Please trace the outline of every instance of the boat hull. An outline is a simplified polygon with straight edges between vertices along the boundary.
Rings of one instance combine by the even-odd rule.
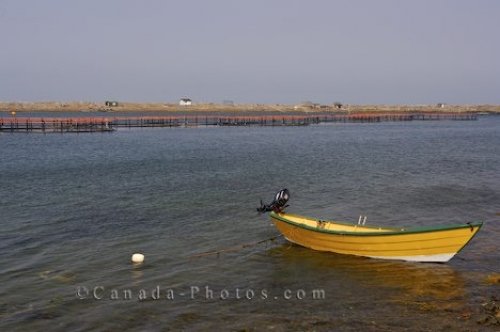
[[[288,241],[311,249],[373,258],[422,262],[447,262],[457,254],[475,235],[483,224],[478,223],[445,227],[410,229],[387,229],[360,227],[358,230],[357,225],[338,224],[340,230],[330,229],[325,229],[323,221],[302,218],[295,220],[284,213],[271,213],[272,220],[278,229]],[[328,222],[336,226],[335,222]]]

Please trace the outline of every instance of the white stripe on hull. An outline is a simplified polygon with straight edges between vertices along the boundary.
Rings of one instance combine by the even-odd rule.
[[[449,253],[445,254],[424,255],[404,256],[368,256],[366,257],[381,259],[399,260],[417,262],[447,262],[452,258],[453,258],[456,253]]]
[[[378,259],[392,260],[396,260],[416,262],[447,262],[457,254],[455,253],[445,253],[441,254],[425,255],[401,256],[382,256],[354,255],[357,256],[366,257]],[[284,238],[290,242],[295,243],[302,246],[302,245],[291,240],[286,237]]]

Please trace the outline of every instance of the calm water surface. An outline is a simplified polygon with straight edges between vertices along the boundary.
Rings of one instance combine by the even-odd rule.
[[[500,272],[500,257],[498,253],[500,198],[500,117],[488,116],[472,122],[448,121],[365,124],[340,124],[299,127],[121,129],[113,133],[75,134],[0,134],[0,331],[52,330],[70,331],[146,330],[295,330],[460,330],[492,329],[476,323],[485,301],[500,294],[495,278]],[[368,224],[395,225],[431,225],[484,220],[485,226],[465,249],[448,264],[425,264],[383,261],[317,252],[291,245],[282,239],[223,254],[196,258],[191,255],[263,240],[279,234],[266,217],[255,212],[259,199],[271,200],[275,192],[285,186],[292,192],[289,212],[356,222],[360,214],[368,216]],[[142,266],[132,266],[129,256],[137,251],[145,254],[146,260]],[[314,298],[316,289],[324,292],[324,298]]]

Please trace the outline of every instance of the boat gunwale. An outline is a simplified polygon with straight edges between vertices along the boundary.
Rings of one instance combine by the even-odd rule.
[[[398,228],[392,227],[380,227],[382,229],[387,229],[388,231],[358,232],[329,230],[310,226],[295,222],[275,212],[271,212],[270,217],[294,226],[304,229],[316,232],[336,235],[359,236],[389,236],[424,233],[446,231],[465,228],[473,228],[478,227],[478,232],[484,223],[480,221],[463,224],[427,226],[405,228],[405,227]],[[288,215],[313,221],[320,222],[329,222],[336,224],[356,227],[356,224],[345,223],[320,219],[298,215],[284,213]],[[360,225],[361,227],[377,229],[379,226],[368,226]]]

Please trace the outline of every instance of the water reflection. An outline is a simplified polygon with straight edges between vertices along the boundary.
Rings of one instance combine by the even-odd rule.
[[[136,267],[134,266],[131,270],[131,274],[132,278],[134,281],[134,285],[140,284],[144,276],[144,272],[138,267]]]
[[[416,305],[422,310],[443,309],[457,309],[464,306],[465,282],[461,274],[450,265],[426,263],[417,263],[379,260],[353,256],[319,252],[300,247],[295,245],[284,244],[270,250],[269,254],[275,257],[280,265],[280,271],[287,271],[287,276],[291,273],[300,274],[304,283],[311,282],[328,287],[333,284],[337,287],[341,285],[359,290],[352,295],[359,295],[365,292],[371,292],[365,297],[376,296],[381,296],[388,301],[408,305]]]

